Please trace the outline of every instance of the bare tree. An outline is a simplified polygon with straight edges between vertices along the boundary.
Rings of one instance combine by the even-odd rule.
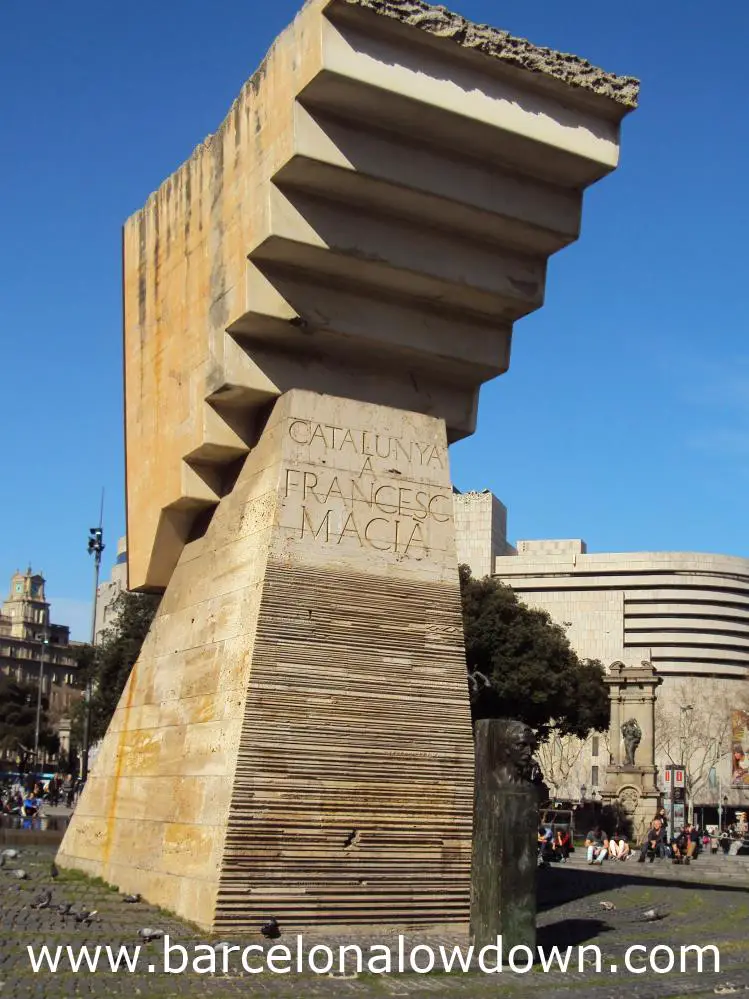
[[[710,783],[710,775],[731,753],[731,717],[736,705],[736,694],[713,689],[695,679],[684,680],[670,692],[670,698],[656,701],[655,744],[657,754],[670,763],[684,766],[687,797],[691,806],[697,797],[703,800],[713,800],[717,793]]]
[[[553,729],[547,740],[541,743],[536,755],[545,782],[556,796],[561,796],[561,792],[568,791],[567,797],[576,797],[580,787],[579,766],[586,742],[574,736],[563,736]]]
[[[605,731],[600,733],[600,738],[605,750],[604,758],[607,766],[611,763],[612,758],[610,732],[610,728]]]

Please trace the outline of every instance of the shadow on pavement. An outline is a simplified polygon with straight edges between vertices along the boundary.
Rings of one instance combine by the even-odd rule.
[[[608,892],[627,886],[676,888],[689,890],[747,893],[749,889],[745,886],[716,885],[692,880],[687,881],[649,876],[639,876],[634,873],[611,874],[596,870],[551,867],[540,871],[538,877],[537,907],[539,912],[547,911],[557,906],[585,897]]]
[[[572,918],[551,925],[537,928],[537,946],[547,951],[554,946],[561,948],[581,945],[607,932],[611,932],[613,928],[602,920],[594,918]]]

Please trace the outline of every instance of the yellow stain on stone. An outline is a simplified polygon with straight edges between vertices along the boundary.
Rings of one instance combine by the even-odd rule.
[[[124,756],[123,750],[128,733],[127,728],[128,717],[131,711],[133,694],[138,680],[138,663],[133,666],[123,697],[117,710],[124,712],[125,722],[118,736],[118,746],[108,805],[106,809],[106,829],[105,840],[101,847],[101,857],[103,868],[107,867],[109,863],[114,833],[120,781],[122,776]]]

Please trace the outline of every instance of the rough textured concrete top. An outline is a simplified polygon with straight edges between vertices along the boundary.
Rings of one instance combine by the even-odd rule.
[[[508,32],[483,24],[477,24],[442,6],[434,6],[419,0],[345,0],[348,4],[365,8],[408,25],[417,27],[438,37],[448,38],[468,49],[473,49],[530,72],[540,73],[607,98],[633,110],[637,106],[640,84],[636,78],[608,73],[580,57],[533,44],[527,40],[513,36]]]

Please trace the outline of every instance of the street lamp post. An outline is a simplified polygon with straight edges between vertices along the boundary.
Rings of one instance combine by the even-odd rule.
[[[718,806],[718,823],[719,831],[722,831],[723,827],[723,814],[728,801],[727,796],[724,796],[723,791],[723,785],[722,776],[718,773],[717,778]]]
[[[103,542],[103,532],[100,519],[100,526],[89,529],[88,548],[88,553],[94,555],[94,583],[91,628],[91,646],[95,649],[96,641],[96,620],[101,557],[105,546]],[[88,774],[88,766],[90,731],[90,708],[92,692],[92,683],[89,675],[84,694],[84,706],[83,729],[81,760],[81,781],[86,782]]]
[[[39,767],[39,750],[43,684],[46,647],[48,643],[48,638],[43,631],[41,642],[39,672],[37,698],[35,726],[34,755],[34,763],[35,767]]]
[[[685,790],[687,797],[687,817],[690,822],[693,820],[693,804],[689,771],[689,765],[691,754],[687,745],[686,746],[689,726],[694,708],[691,704],[680,707],[680,722],[683,720],[683,727],[680,723],[680,746],[684,770],[684,780]]]

